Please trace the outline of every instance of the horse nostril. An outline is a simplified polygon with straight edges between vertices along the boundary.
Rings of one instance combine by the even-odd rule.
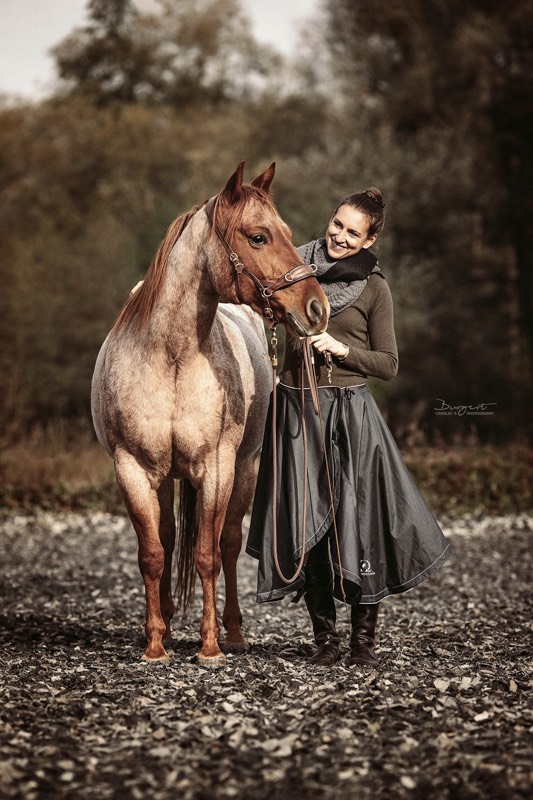
[[[307,313],[309,320],[313,323],[317,323],[321,320],[323,313],[323,306],[317,298],[313,298],[312,300],[308,301],[307,306]]]

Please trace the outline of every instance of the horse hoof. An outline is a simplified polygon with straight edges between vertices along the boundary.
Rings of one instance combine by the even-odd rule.
[[[151,652],[147,651],[143,654],[142,659],[143,660],[148,662],[165,661],[169,660],[170,657],[164,648],[160,648],[162,649],[155,652]]]
[[[239,642],[229,642],[227,641],[222,644],[223,652],[240,653],[245,653],[250,651],[250,646],[247,641]]]
[[[208,657],[204,656],[200,653],[197,658],[199,665],[205,668],[212,669],[216,669],[226,666],[227,660],[224,654],[217,655],[212,657]]]

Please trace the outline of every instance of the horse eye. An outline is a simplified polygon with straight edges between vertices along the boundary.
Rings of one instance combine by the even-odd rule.
[[[249,237],[249,241],[250,241],[252,245],[259,246],[263,245],[267,243],[267,238],[262,234],[256,234]]]

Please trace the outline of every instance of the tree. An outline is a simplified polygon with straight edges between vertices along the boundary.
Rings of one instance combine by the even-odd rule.
[[[111,110],[97,112],[79,100],[51,100],[36,107],[9,109],[0,114],[0,228],[3,232],[1,252],[3,290],[0,296],[3,344],[0,360],[3,388],[0,405],[1,429],[15,434],[59,416],[72,417],[87,413],[92,366],[98,349],[132,285],[146,269],[155,245],[171,218],[178,215],[178,205],[184,196],[188,170],[180,148],[179,124],[172,114],[157,115],[141,107],[126,108],[120,115]],[[164,208],[168,217],[160,219]]]
[[[531,10],[525,0],[518,0],[506,6],[485,0],[439,2],[435,0],[370,1],[327,0],[326,40],[331,55],[330,68],[338,83],[344,118],[355,123],[364,115],[374,134],[374,149],[367,148],[368,160],[379,172],[379,164],[390,169],[388,230],[395,262],[390,278],[403,293],[398,304],[403,376],[395,385],[412,409],[418,405],[421,393],[426,395],[426,421],[431,424],[431,399],[443,392],[496,399],[503,408],[509,388],[518,399],[511,414],[490,422],[494,432],[500,423],[501,431],[527,413],[525,394],[531,387],[531,252],[526,214],[530,214],[530,193],[524,191],[529,178],[533,104],[530,93],[526,96],[527,76],[531,74]],[[521,196],[520,209],[510,198]]]
[[[161,12],[157,14],[140,14],[128,0],[114,0],[109,3],[93,0],[88,4],[89,22],[84,28],[76,30],[54,49],[58,70],[68,93],[87,97],[94,105],[102,106],[112,103],[133,103],[146,102],[171,105],[177,108],[192,104],[219,103],[243,95],[257,86],[266,73],[276,68],[279,58],[269,48],[259,45],[252,36],[249,22],[236,0],[182,0],[178,3],[161,0]]]

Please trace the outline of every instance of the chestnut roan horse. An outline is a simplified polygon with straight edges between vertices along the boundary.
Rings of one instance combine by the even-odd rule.
[[[221,564],[225,573],[226,597],[222,620],[226,631],[224,649],[246,649],[237,592],[236,566],[242,540],[242,520],[251,500],[255,483],[254,460],[261,444],[270,388],[270,374],[263,323],[256,313],[219,303],[246,304],[253,310],[285,324],[301,337],[325,330],[329,305],[310,267],[301,264],[288,228],[279,216],[269,195],[275,164],[249,184],[243,184],[243,162],[216,197],[174,220],[156,253],[140,289],[132,294],[120,313],[98,356],[92,384],[92,413],[98,439],[114,459],[117,482],[138,538],[138,560],[146,592],[146,660],[167,659],[163,640],[170,635],[170,622],[175,610],[171,585],[172,559],[178,529],[178,603],[185,609],[192,599],[195,570],[199,574],[203,589],[202,647],[197,659],[205,666],[220,666],[226,661],[217,641],[220,633],[216,607],[216,587]],[[178,523],[174,514],[174,479],[181,479]]]

